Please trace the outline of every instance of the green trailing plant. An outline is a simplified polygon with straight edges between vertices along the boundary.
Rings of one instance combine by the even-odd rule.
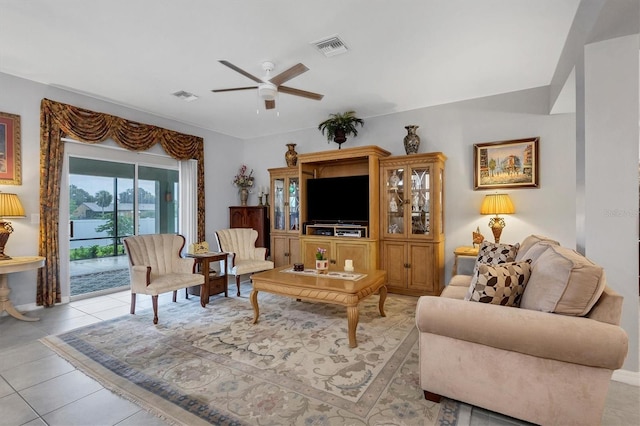
[[[356,116],[354,111],[348,111],[343,113],[330,114],[330,118],[320,123],[318,128],[324,136],[326,134],[328,142],[332,141],[339,144],[339,149],[341,148],[341,144],[345,142],[348,136],[353,135],[355,138],[358,134],[357,125],[364,126],[364,121]]]

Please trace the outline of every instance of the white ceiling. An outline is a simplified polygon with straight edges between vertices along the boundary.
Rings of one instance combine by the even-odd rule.
[[[315,127],[331,113],[354,109],[362,119],[439,104],[549,85],[580,0],[167,0],[0,0],[0,72],[71,90],[243,139]],[[268,60],[277,64],[272,76],[300,62],[310,69],[284,85],[326,95],[317,101],[280,93],[276,110],[266,111],[253,90],[212,94],[211,89],[256,85],[253,81],[218,63],[225,59],[259,78],[263,75],[261,62]],[[339,35],[349,48],[348,53],[328,58],[317,51],[310,43],[331,35]],[[171,95],[179,89],[196,94],[200,99],[188,103]]]

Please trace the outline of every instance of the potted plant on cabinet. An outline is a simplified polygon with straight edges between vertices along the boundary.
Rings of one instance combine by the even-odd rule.
[[[342,142],[343,144],[349,135],[357,136],[357,125],[363,126],[365,121],[355,116],[355,111],[348,111],[343,113],[330,114],[330,118],[320,123],[318,127],[322,134],[326,134],[328,142],[334,141],[334,142],[338,143],[340,150]]]

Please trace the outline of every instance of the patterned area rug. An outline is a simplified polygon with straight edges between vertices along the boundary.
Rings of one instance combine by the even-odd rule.
[[[425,400],[419,385],[417,335],[414,323],[415,298],[389,294],[385,304],[386,317],[380,317],[375,294],[361,302],[357,332],[358,348],[349,349],[346,312],[344,307],[298,301],[289,298],[259,293],[261,316],[258,324],[252,324],[253,311],[247,298],[213,297],[206,308],[201,308],[197,297],[160,306],[158,326],[152,325],[152,311],[146,310],[82,328],[57,336],[50,336],[41,340],[82,371],[98,380],[107,388],[135,402],[155,414],[174,424],[267,425],[457,425],[461,404],[444,399],[439,405]]]

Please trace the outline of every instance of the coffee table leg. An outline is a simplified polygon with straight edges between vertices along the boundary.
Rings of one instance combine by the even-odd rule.
[[[387,295],[387,290],[386,286],[382,286],[379,290],[379,310],[382,317],[386,317],[386,315],[384,311],[384,303],[386,299]]]
[[[258,291],[254,290],[252,290],[249,297],[254,311],[254,317],[253,324],[258,323],[259,311],[258,303],[257,299]]]
[[[348,306],[347,309],[348,326],[349,346],[351,348],[357,347],[356,332],[357,325],[359,320],[359,312],[357,306]]]

